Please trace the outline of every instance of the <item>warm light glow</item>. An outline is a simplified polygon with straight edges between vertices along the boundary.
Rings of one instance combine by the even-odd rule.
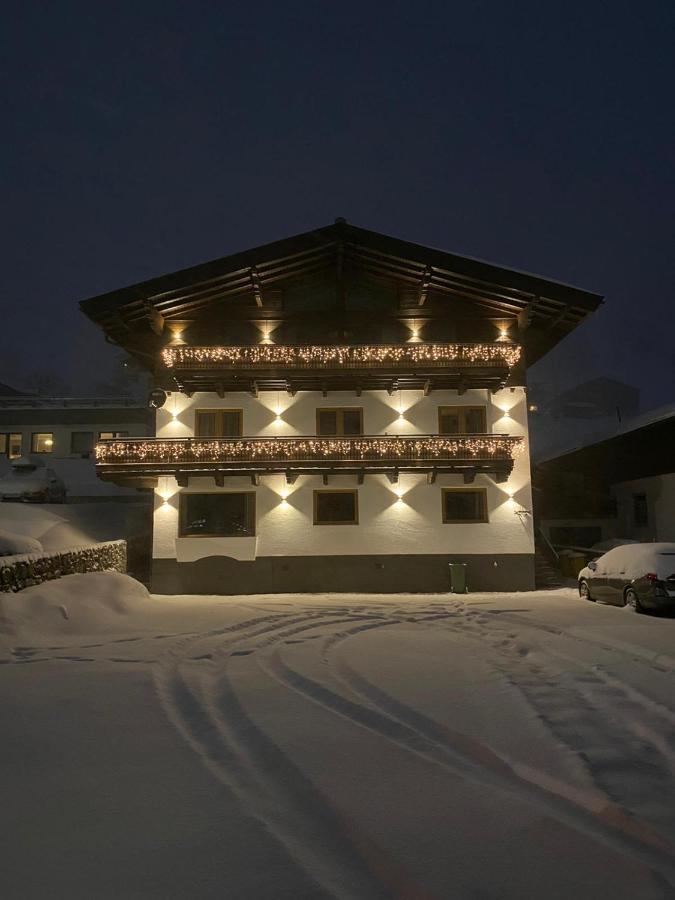
[[[49,438],[46,438],[44,442],[46,446],[52,446],[53,444],[53,439]]]
[[[530,403],[528,407],[528,411],[531,412],[537,412],[538,410],[538,405],[535,403]]]
[[[455,362],[465,365],[505,365],[510,368],[517,363],[521,355],[521,347],[515,344],[504,345],[497,342],[484,344],[438,344],[410,343],[398,345],[318,346],[279,346],[263,339],[263,343],[252,346],[204,347],[170,346],[161,351],[164,364],[167,368],[223,366],[250,368],[255,367],[315,368],[325,366],[352,368],[365,368],[422,364],[441,368]]]
[[[228,461],[253,462],[300,460],[329,460],[358,461],[371,459],[400,461],[411,460],[512,458],[523,449],[523,438],[505,435],[487,435],[474,437],[456,436],[451,437],[437,436],[391,436],[318,438],[270,438],[154,439],[114,440],[101,442],[95,447],[98,464],[125,462],[224,462]]]

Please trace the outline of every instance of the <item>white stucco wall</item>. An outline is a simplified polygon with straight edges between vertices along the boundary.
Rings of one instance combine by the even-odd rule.
[[[675,473],[667,474],[618,483],[612,486],[612,493],[617,499],[617,511],[618,533],[619,537],[632,538],[642,541],[675,541]],[[633,513],[633,494],[645,493],[648,511],[648,524],[644,526],[635,525]]]
[[[161,438],[194,436],[194,410],[210,408],[242,408],[244,436],[292,436],[316,434],[316,409],[330,407],[363,407],[364,434],[438,434],[438,406],[485,405],[488,432],[524,436],[526,449],[517,457],[510,481],[499,485],[486,475],[479,475],[472,486],[487,488],[489,523],[442,524],[442,488],[464,486],[461,476],[439,475],[434,485],[427,485],[426,475],[402,473],[398,484],[392,485],[384,475],[367,476],[360,487],[354,475],[330,476],[328,488],[353,488],[359,491],[359,525],[313,525],[313,490],[324,488],[321,476],[301,475],[293,485],[286,485],[284,475],[263,476],[259,486],[253,487],[248,478],[226,477],[224,488],[216,488],[213,478],[190,478],[189,487],[179,488],[173,477],[161,478],[155,494],[154,558],[177,558],[178,513],[180,492],[255,491],[256,499],[257,534],[253,553],[258,556],[401,554],[533,553],[532,515],[517,513],[532,509],[525,391],[505,389],[493,396],[484,390],[469,391],[460,397],[454,391],[436,391],[425,398],[422,391],[384,392],[332,392],[325,399],[320,392],[299,392],[295,397],[267,392],[254,399],[250,394],[229,394],[222,400],[212,393],[196,394],[191,398],[173,393],[157,414],[157,436]],[[238,548],[242,538],[221,539],[192,537],[179,540],[178,558],[191,559],[220,553],[237,558],[251,558],[249,548]]]

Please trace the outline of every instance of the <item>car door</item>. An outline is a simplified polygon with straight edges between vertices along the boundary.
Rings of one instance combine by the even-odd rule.
[[[604,602],[616,605],[623,605],[624,599],[624,589],[626,585],[630,580],[627,575],[627,555],[625,551],[618,547],[611,555],[612,557],[607,567],[606,582],[606,593],[604,598]]]
[[[611,551],[598,558],[595,562],[596,566],[591,578],[589,580],[589,588],[593,599],[608,603],[608,569],[611,563]]]

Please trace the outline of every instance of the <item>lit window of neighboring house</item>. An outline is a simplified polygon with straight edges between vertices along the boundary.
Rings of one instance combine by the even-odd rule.
[[[52,453],[54,442],[53,437],[53,433],[33,433],[31,440],[31,453]]]
[[[22,433],[0,433],[0,454],[5,455],[10,459],[14,459],[20,457],[22,452]]]
[[[195,436],[208,438],[231,437],[241,436],[243,432],[243,411],[239,409],[225,409],[201,410],[197,409],[195,413]]]

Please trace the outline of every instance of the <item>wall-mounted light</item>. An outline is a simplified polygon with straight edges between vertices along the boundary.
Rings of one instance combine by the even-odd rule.
[[[536,403],[532,403],[528,405],[528,411],[532,413],[538,412],[538,406]]]

